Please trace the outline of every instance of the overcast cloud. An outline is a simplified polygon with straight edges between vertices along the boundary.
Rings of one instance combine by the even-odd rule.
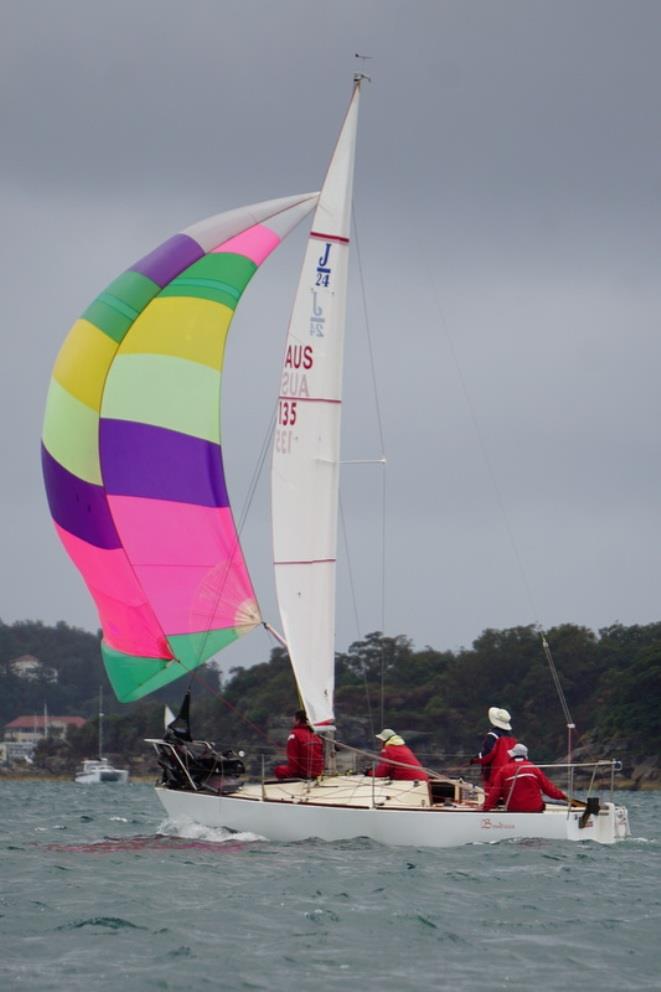
[[[251,2],[145,0],[5,2],[0,48],[2,265],[5,355],[0,405],[5,471],[2,484],[3,578],[0,615],[5,622],[26,618],[96,627],[94,606],[53,534],[38,466],[41,420],[52,363],[72,321],[109,281],[170,234],[207,215],[239,205],[319,187],[350,92],[354,51],[374,55],[362,108],[354,201],[388,460],[385,629],[443,649],[469,643],[487,626],[573,621],[591,626],[659,621],[661,541],[659,420],[661,204],[660,44],[661,6],[653,2],[511,2]],[[239,513],[269,418],[305,234],[301,229],[264,267],[238,309],[226,368],[223,435],[233,505]],[[341,483],[360,627],[349,592],[345,549],[340,549],[338,647],[382,625],[378,467],[347,465]],[[344,458],[380,456],[359,280],[352,278],[344,414]],[[276,623],[265,475],[244,530],[246,552],[265,615]],[[269,646],[256,634],[223,664],[263,659]]]

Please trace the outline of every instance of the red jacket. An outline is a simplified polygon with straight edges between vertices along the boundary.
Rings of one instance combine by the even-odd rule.
[[[276,767],[276,775],[280,778],[315,778],[323,773],[324,765],[324,741],[308,727],[303,725],[295,725],[288,738],[286,750],[287,756],[287,765],[281,765]]]
[[[517,743],[516,737],[493,730],[486,735],[477,761],[482,767],[482,775],[484,783],[493,782],[498,769],[511,761],[508,751]]]
[[[365,774],[377,777],[389,778],[397,780],[428,780],[429,777],[412,751],[405,745],[394,745],[386,744],[380,754],[381,760],[373,771],[369,769]],[[391,760],[414,766],[414,768],[401,767],[391,764]]]
[[[483,808],[484,812],[491,810],[501,801],[506,804],[506,809],[511,812],[541,812],[544,808],[543,793],[555,799],[566,800],[566,795],[552,783],[540,769],[527,759],[512,761],[498,769],[491,784]]]

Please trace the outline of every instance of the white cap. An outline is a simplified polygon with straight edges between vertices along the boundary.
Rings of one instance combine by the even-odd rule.
[[[387,728],[374,736],[378,739],[385,743],[392,737],[397,736],[395,731],[391,729]]]
[[[514,759],[519,758],[528,758],[528,748],[522,743],[516,743],[512,748],[508,750],[508,755]]]

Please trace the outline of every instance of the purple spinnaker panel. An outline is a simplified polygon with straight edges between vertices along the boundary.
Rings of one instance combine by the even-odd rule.
[[[209,441],[164,428],[135,422],[101,418],[100,426],[100,447],[106,491],[110,494],[151,498],[209,506],[225,507],[229,505],[225,481],[220,446]]]
[[[176,234],[150,253],[131,266],[131,270],[139,273],[151,279],[162,288],[186,268],[202,257],[205,253],[199,244],[190,236],[183,234]]]
[[[87,482],[72,474],[57,462],[42,444],[42,465],[46,491],[51,514],[56,523],[66,531],[96,547],[110,549],[121,547],[121,542],[110,513],[106,496],[103,488]]]

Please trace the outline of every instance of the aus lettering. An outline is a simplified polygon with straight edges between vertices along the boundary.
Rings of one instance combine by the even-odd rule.
[[[285,368],[298,369],[302,368],[306,370],[311,369],[314,363],[314,355],[313,346],[309,345],[288,345],[284,364]]]
[[[293,397],[308,398],[310,394],[307,378],[305,373],[284,371],[282,376],[280,394],[284,397]]]

